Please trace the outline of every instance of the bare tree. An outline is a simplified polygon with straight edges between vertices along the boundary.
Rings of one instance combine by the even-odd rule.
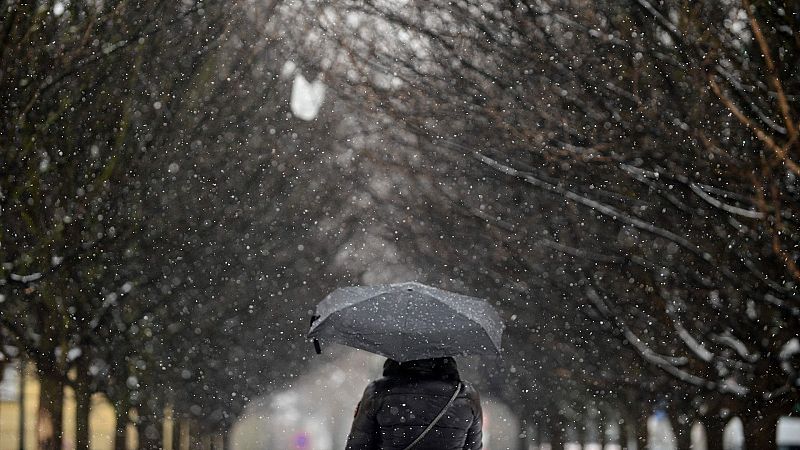
[[[339,2],[324,7],[319,22],[341,51],[334,69],[350,96],[365,104],[394,136],[403,156],[388,158],[423,180],[413,195],[435,186],[438,198],[414,211],[434,211],[449,224],[436,230],[455,243],[463,243],[452,228],[454,210],[489,225],[493,231],[485,238],[505,255],[500,261],[486,260],[486,271],[526,290],[543,275],[562,277],[575,299],[558,305],[562,316],[571,317],[587,304],[611,337],[686,390],[685,400],[698,393],[709,399],[719,398],[744,418],[748,441],[761,448],[774,444],[776,420],[797,402],[797,364],[786,358],[797,333],[795,229],[792,210],[796,206],[795,179],[797,63],[796,5],[740,2],[560,1],[489,3],[467,1],[396,4],[385,2]],[[570,264],[542,266],[542,246],[565,256]],[[532,303],[519,316],[541,317],[545,305]],[[650,371],[623,373],[623,378],[655,379]]]

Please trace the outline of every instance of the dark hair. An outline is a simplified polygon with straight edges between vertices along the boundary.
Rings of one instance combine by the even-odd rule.
[[[387,359],[385,363],[383,372],[384,376],[402,376],[418,378],[436,378],[446,380],[459,381],[460,377],[455,359],[451,357],[434,358],[406,361],[402,363],[392,359]]]

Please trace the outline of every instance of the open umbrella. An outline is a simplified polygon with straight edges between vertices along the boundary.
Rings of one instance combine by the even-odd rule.
[[[413,282],[373,286],[356,286],[337,289],[319,303],[307,337],[316,340],[327,340],[376,353],[401,362],[410,360],[449,356],[472,355],[497,355],[501,348],[501,337],[504,326],[497,312],[485,301]]]

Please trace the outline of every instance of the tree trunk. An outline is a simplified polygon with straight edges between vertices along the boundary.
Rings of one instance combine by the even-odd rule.
[[[600,446],[601,449],[604,449],[608,441],[607,428],[607,418],[602,409],[598,407],[596,417],[597,423],[593,425],[595,427],[597,434],[597,442]]]
[[[81,450],[90,448],[90,440],[89,427],[91,404],[91,392],[88,383],[88,368],[84,357],[78,362],[77,375],[75,386],[76,410],[76,436],[75,441],[76,449]]]
[[[518,424],[518,431],[519,429],[518,438],[518,450],[528,450],[529,442],[529,431],[527,421],[524,419],[519,419]]]
[[[178,414],[175,410],[175,406],[170,404],[169,413],[170,428],[171,432],[169,438],[170,442],[169,447],[172,450],[178,450],[180,447],[180,429],[178,425],[180,423],[178,419]],[[167,437],[165,433],[164,438],[165,440]]]
[[[636,446],[637,450],[643,450],[648,448],[648,429],[647,425],[649,417],[642,413],[641,412],[639,416],[634,418],[634,426],[636,442]]]
[[[202,449],[205,450],[212,450],[213,448],[213,434],[204,434],[202,438]]]
[[[549,438],[550,450],[563,450],[565,446],[565,421],[560,412],[556,411],[548,417],[550,433]]]
[[[25,399],[26,395],[27,369],[27,360],[23,357],[21,357],[19,363],[20,366],[19,371],[19,400],[18,398],[19,406],[19,450],[25,450],[26,436],[26,404]]]
[[[622,421],[619,428],[619,441],[622,450],[631,450],[635,448],[636,434],[636,422],[634,417],[627,410],[623,410],[621,415]]]
[[[542,436],[538,422],[540,419],[536,418],[537,422],[532,421],[534,420],[529,421],[528,432],[528,444],[530,449],[540,450],[542,441]]]
[[[218,431],[220,432],[215,433],[212,438],[212,447],[211,445],[212,450],[223,450],[224,448],[224,440],[223,431]]]
[[[569,442],[576,443],[582,448],[585,446],[587,439],[587,419],[586,414],[579,414],[577,418],[573,423],[573,430],[572,436],[568,436]]]
[[[677,450],[689,450],[692,448],[691,435],[691,428],[690,424],[683,424],[677,423],[675,427],[674,432],[675,437]]]
[[[203,435],[201,432],[200,427],[196,425],[195,421],[190,421],[189,424],[190,431],[189,436],[189,450],[203,450],[203,444],[202,439]]]
[[[116,412],[115,437],[114,444],[114,450],[127,450],[127,426],[129,422],[128,409],[127,405],[117,405]]]
[[[191,427],[191,422],[189,418],[185,418],[180,421],[180,428],[179,439],[180,441],[177,448],[180,450],[192,450],[192,442],[191,434],[193,431]]]
[[[680,413],[672,407],[668,407],[668,414],[670,422],[676,441],[677,450],[690,450],[691,446],[691,422],[686,421],[684,416],[683,418]]]
[[[40,371],[40,393],[38,415],[38,448],[41,450],[61,450],[63,438],[63,415],[64,383],[63,378],[48,371]]]
[[[710,416],[705,418],[703,422],[706,439],[706,450],[723,450],[723,436],[724,428],[727,422],[726,420],[716,416]]]
[[[162,448],[162,436],[163,432],[162,425],[162,420],[163,412],[159,413],[158,405],[154,402],[148,401],[143,408],[139,409],[139,414],[136,426],[138,432],[139,442],[139,449],[144,450],[158,450]]]
[[[91,394],[85,386],[78,385],[76,391],[76,434],[75,441],[76,449],[90,449],[90,434],[89,429],[90,423],[91,401]]]
[[[538,443],[537,450],[540,450],[546,443],[549,445],[551,441],[551,436],[552,432],[551,427],[551,420],[546,412],[540,416],[540,422],[537,429],[538,431],[537,436],[538,438],[537,445]],[[552,450],[552,446],[549,448]]]
[[[222,450],[230,450],[231,447],[230,442],[230,429],[225,428],[222,432]],[[529,449],[524,449],[527,450]]]
[[[180,445],[181,440],[180,439],[181,431],[179,426],[182,421],[179,418],[174,405],[173,405],[171,409],[171,421],[172,425],[171,446],[171,450],[181,450]]]
[[[780,412],[769,411],[767,414],[763,408],[758,411],[753,411],[754,415],[742,417],[744,427],[745,441],[745,448],[752,450],[769,450],[777,448],[776,441],[777,422],[780,416]]]

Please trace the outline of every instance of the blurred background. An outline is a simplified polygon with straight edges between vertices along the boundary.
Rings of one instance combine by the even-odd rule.
[[[719,0],[536,0],[528,1],[416,0],[0,0],[0,448],[343,449],[355,405],[367,381],[379,375],[382,359],[332,346],[316,356],[305,337],[313,306],[335,287],[414,280],[489,300],[507,323],[503,360],[460,360],[466,376],[479,387],[487,410],[486,449],[575,448],[794,448],[799,445],[800,328],[798,202],[800,198],[800,4],[793,1]]]

